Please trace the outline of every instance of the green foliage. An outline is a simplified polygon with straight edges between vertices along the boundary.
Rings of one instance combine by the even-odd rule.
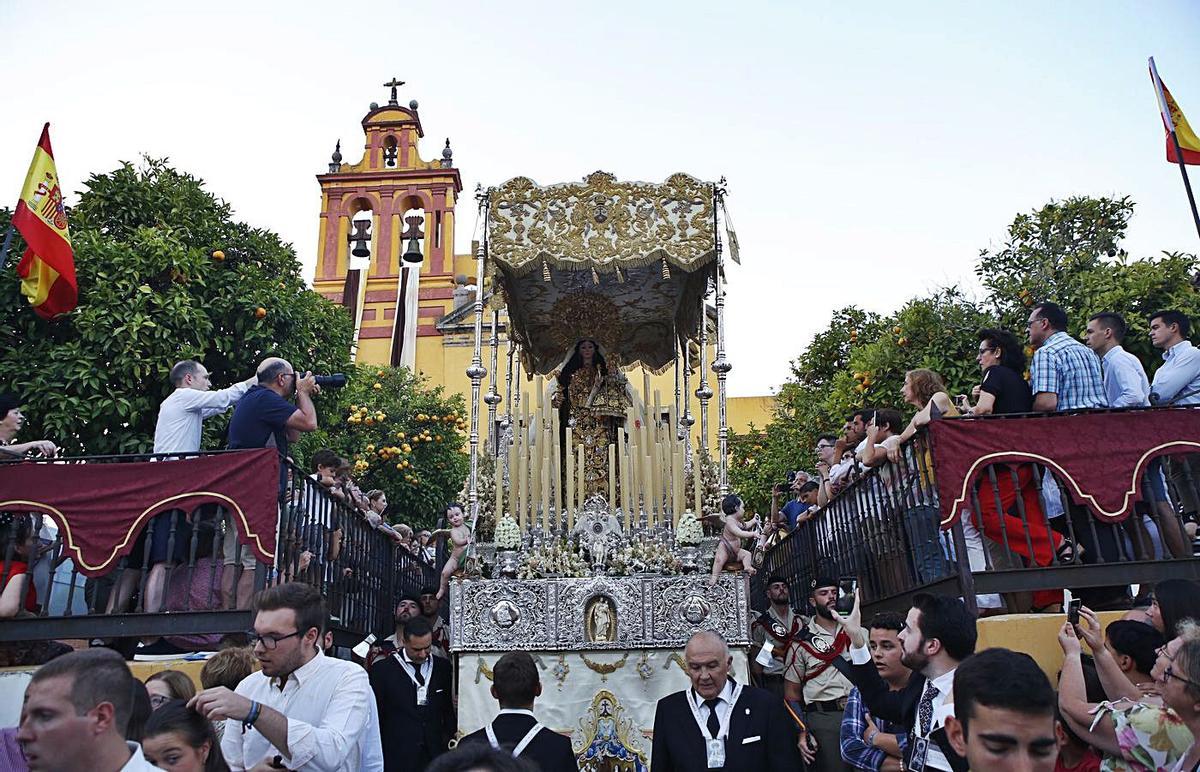
[[[447,396],[441,386],[430,387],[425,377],[416,375],[406,368],[381,368],[361,365],[348,385],[336,394],[337,403],[322,414],[322,428],[301,438],[298,454],[307,461],[317,449],[328,447],[355,464],[354,479],[363,491],[378,488],[386,492],[393,521],[406,523],[416,528],[433,526],[444,511],[447,503],[454,500],[468,472],[469,460],[463,449],[468,426],[463,397],[456,394]]]
[[[171,168],[166,160],[146,159],[139,168],[127,163],[109,173],[91,176],[77,206],[69,212],[80,294],[79,308],[65,318],[48,323],[37,317],[19,292],[19,282],[10,266],[0,281],[0,388],[16,391],[26,404],[29,423],[21,436],[52,439],[70,455],[145,452],[151,450],[158,406],[171,390],[167,376],[174,362],[191,357],[206,364],[218,388],[247,378],[267,354],[285,356],[299,369],[329,372],[346,368],[353,329],[347,313],[307,288],[293,249],[275,234],[233,220],[230,207],[205,189],[203,181]],[[225,418],[206,421],[205,447],[223,446]],[[7,228],[11,212],[0,212],[0,231]],[[25,247],[17,237],[10,265]],[[213,250],[224,250],[224,261],[213,259]]]
[[[950,395],[966,393],[978,382],[976,330],[999,323],[1022,338],[1030,307],[1043,299],[1059,303],[1069,314],[1072,334],[1080,335],[1090,314],[1111,309],[1124,315],[1130,327],[1124,347],[1141,358],[1149,374],[1162,361],[1148,343],[1146,315],[1169,307],[1200,318],[1200,263],[1195,255],[1175,253],[1133,261],[1120,246],[1134,208],[1130,199],[1076,198],[1055,202],[1014,219],[1002,249],[981,251],[975,271],[987,293],[980,303],[953,286],[907,302],[895,313],[883,316],[853,307],[841,308],[792,365],[792,377],[779,389],[773,421],[764,428],[731,435],[730,480],[752,510],[769,511],[771,487],[784,480],[789,469],[814,469],[816,439],[821,432],[839,434],[843,423],[858,406],[895,407],[908,416],[916,409],[903,404],[900,392],[905,371],[926,366],[944,377]]]

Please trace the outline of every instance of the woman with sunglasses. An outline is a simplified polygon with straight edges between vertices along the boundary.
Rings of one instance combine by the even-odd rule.
[[[1137,702],[1126,699],[1092,704],[1087,702],[1079,639],[1073,625],[1064,622],[1058,636],[1065,655],[1059,686],[1059,708],[1073,733],[1105,755],[1100,768],[1104,772],[1144,769],[1160,772],[1192,772],[1200,762],[1200,747],[1194,739],[1200,736],[1200,628],[1190,619],[1179,625],[1179,635],[1161,648],[1151,674],[1157,686],[1161,701],[1148,696]]]

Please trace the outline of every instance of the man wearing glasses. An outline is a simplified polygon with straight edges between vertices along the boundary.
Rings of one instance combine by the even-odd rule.
[[[188,705],[212,721],[225,720],[221,750],[232,771],[269,768],[296,770],[382,770],[381,742],[376,709],[366,671],[357,664],[325,656],[320,649],[328,610],[318,590],[297,582],[265,589],[254,598],[254,629],[250,635],[261,670],[243,679],[234,691],[219,686],[202,691]]]
[[[301,377],[285,359],[275,357],[264,360],[257,369],[257,381],[238,402],[230,421],[227,438],[228,449],[242,449],[276,447],[281,457],[279,486],[281,494],[286,487],[287,468],[283,461],[288,455],[289,442],[299,439],[301,433],[316,431],[318,424],[312,397],[321,391],[310,372]],[[255,560],[250,549],[240,545],[232,518],[226,517],[224,551],[224,570],[222,576],[222,596],[226,608],[246,608],[253,591]],[[239,563],[241,567],[240,573],[233,568]],[[296,403],[288,401],[294,394]]]

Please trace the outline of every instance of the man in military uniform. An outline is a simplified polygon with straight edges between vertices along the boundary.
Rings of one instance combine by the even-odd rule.
[[[800,628],[787,656],[785,671],[785,698],[793,708],[802,703],[804,727],[800,740],[801,752],[810,769],[830,772],[853,769],[841,759],[839,738],[846,704],[853,685],[831,663],[838,657],[848,660],[849,638],[836,622],[834,608],[839,592],[838,581],[832,577],[820,576],[812,582],[810,600],[815,612],[807,624]]]
[[[774,574],[768,581],[766,591],[769,607],[752,624],[751,633],[754,644],[750,666],[750,670],[756,684],[783,699],[784,693],[784,674],[788,652],[804,622],[803,617],[794,613],[790,601],[790,592],[787,579]]]

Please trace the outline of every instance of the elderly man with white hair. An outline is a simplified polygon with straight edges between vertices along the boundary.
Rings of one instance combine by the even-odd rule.
[[[714,769],[751,770],[758,772],[793,772],[800,767],[796,728],[781,699],[766,690],[738,683],[728,675],[733,660],[725,640],[715,631],[699,631],[687,642],[684,657],[692,687],[667,696],[658,701],[654,725],[651,765],[655,772]]]

